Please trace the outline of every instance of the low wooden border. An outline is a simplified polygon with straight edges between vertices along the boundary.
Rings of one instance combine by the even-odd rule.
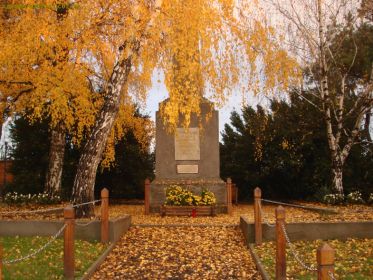
[[[194,216],[192,215],[199,216],[216,216],[216,211],[215,206],[172,206],[162,205],[160,211],[161,209],[161,216]]]

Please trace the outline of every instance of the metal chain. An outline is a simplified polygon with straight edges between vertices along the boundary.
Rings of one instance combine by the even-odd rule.
[[[95,201],[85,202],[86,203],[77,204],[73,205],[73,208],[79,207],[84,205],[93,204],[95,205],[96,202],[100,202],[102,200],[93,200]]]
[[[74,208],[76,208],[84,205],[93,204],[94,207],[96,203],[102,201],[100,200],[95,200],[93,201],[92,201],[84,203],[73,205]],[[77,225],[84,227],[91,223],[91,221],[87,222],[89,223],[78,223],[76,222]],[[94,210],[94,214],[95,218],[97,217],[95,212]]]
[[[299,208],[307,210],[318,210],[329,211],[333,211],[337,213],[339,213],[339,211],[334,209],[328,208],[313,207],[296,204],[282,202],[271,200],[265,199],[261,199],[262,201],[274,204],[276,204],[293,207],[295,208]]]
[[[35,251],[25,256],[21,257],[17,259],[9,260],[3,260],[3,264],[10,264],[17,263],[35,256],[46,249],[51,243],[57,239],[57,238],[63,231],[66,228],[66,224],[64,224],[58,232],[53,236],[51,238],[48,242],[41,247]]]
[[[266,221],[265,220],[265,219],[263,219],[266,225],[270,227],[274,227],[277,225],[275,224],[271,224]],[[264,218],[264,212],[263,212],[261,207],[261,203],[259,203],[259,210],[261,214],[263,217]]]
[[[330,271],[328,271],[328,274],[331,280],[336,280],[336,278],[335,278],[333,273]]]
[[[282,229],[286,240],[289,245],[290,251],[298,263],[304,268],[310,271],[317,271],[317,267],[316,269],[313,265],[309,266],[302,261],[298,255],[298,254],[295,250],[295,246],[292,244],[286,231],[285,226],[284,224],[281,224]]]
[[[44,209],[32,210],[18,211],[0,212],[0,215],[4,215],[21,214],[26,214],[31,213],[29,214],[38,213],[42,213],[54,211],[58,210],[62,210],[65,208],[63,207],[59,207],[57,208],[50,208]]]
[[[330,211],[335,213],[336,214],[343,214],[345,211],[339,209],[315,207],[307,206],[296,204],[282,202],[271,200],[265,199],[261,199],[262,201],[274,204],[276,204],[293,207],[296,208],[300,208],[306,210],[313,210]],[[350,212],[357,213],[371,213],[373,212],[373,208],[371,209],[363,209],[361,210],[347,209],[348,213],[352,213]]]
[[[56,208],[52,208],[33,210],[18,211],[0,212],[0,215],[5,215],[22,214],[27,214],[42,213],[54,211],[58,210],[62,210],[65,208],[63,207],[60,207]],[[94,200],[94,201],[73,205],[74,208],[89,204],[94,204],[101,201],[102,200]]]

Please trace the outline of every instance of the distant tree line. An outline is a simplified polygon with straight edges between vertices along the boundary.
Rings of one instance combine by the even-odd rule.
[[[265,198],[319,200],[326,194],[330,193],[332,188],[331,167],[324,122],[320,121],[320,112],[294,92],[290,94],[290,101],[272,101],[270,111],[265,110],[259,106],[255,109],[251,107],[244,107],[240,113],[235,111],[231,113],[230,124],[226,124],[222,136],[222,142],[220,146],[221,160],[221,174],[223,178],[231,177],[238,187],[240,200],[249,200],[252,196],[253,189],[258,185],[262,190]],[[344,185],[346,193],[359,189],[366,197],[372,190],[373,184],[373,152],[370,143],[354,146],[344,168]],[[308,93],[303,94],[311,100],[315,97]]]
[[[48,120],[38,122],[30,123],[28,119],[18,116],[11,125],[10,136],[14,148],[9,152],[13,162],[11,171],[14,175],[14,181],[6,186],[6,191],[15,191],[26,194],[30,193],[33,194],[45,191],[45,181],[49,163],[50,139],[51,135],[49,131]],[[135,138],[133,130],[129,129],[122,138],[117,140],[115,144],[115,151],[116,155],[115,160],[107,169],[101,166],[96,178],[96,196],[104,186],[109,189],[111,197],[120,198],[143,198],[144,186],[144,178],[154,178],[154,155],[149,150],[149,144],[145,147]],[[62,186],[61,191],[62,197],[69,200],[77,166],[82,147],[74,145],[71,138],[67,135],[65,141],[65,153],[63,161]]]

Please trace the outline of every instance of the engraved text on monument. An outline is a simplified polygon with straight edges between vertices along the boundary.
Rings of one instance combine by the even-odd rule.
[[[189,128],[187,131],[183,128],[177,128],[175,135],[175,160],[200,160],[200,147],[199,128]]]

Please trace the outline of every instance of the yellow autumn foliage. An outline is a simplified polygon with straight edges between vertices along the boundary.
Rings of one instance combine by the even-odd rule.
[[[105,160],[112,160],[114,143],[127,127],[137,127],[144,120],[134,118],[133,98],[138,101],[145,101],[154,69],[165,73],[165,81],[169,94],[169,102],[160,110],[164,119],[172,129],[178,125],[180,114],[183,115],[184,127],[188,126],[192,112],[200,115],[200,104],[204,96],[213,100],[217,106],[222,105],[233,91],[240,90],[244,95],[250,92],[272,93],[286,88],[300,79],[300,72],[296,61],[289,56],[276,37],[276,31],[257,16],[257,1],[211,0],[163,0],[159,15],[147,29],[156,0],[85,0],[77,2],[45,0],[38,6],[31,0],[8,1],[6,6],[0,7],[1,16],[0,23],[0,89],[2,103],[11,103],[13,112],[27,113],[31,120],[49,118],[52,126],[61,125],[72,134],[77,144],[92,126],[103,102],[113,68],[124,57],[130,55],[132,44],[141,41],[140,51],[132,60],[130,75],[125,79],[119,114],[105,153]],[[148,131],[142,135],[138,132],[138,137],[146,142]],[[69,7],[62,17],[56,13],[65,7]]]

